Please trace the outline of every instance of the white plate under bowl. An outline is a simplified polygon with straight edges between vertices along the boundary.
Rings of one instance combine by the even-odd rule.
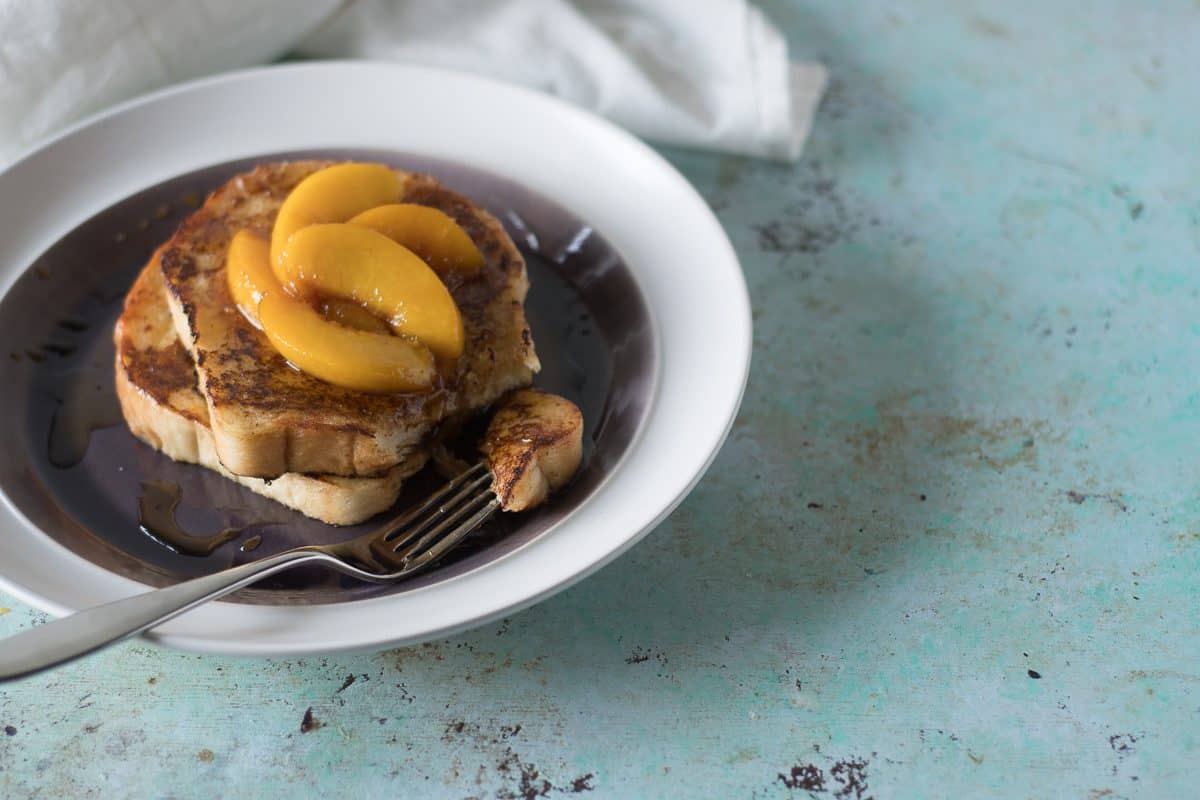
[[[690,184],[648,146],[603,120],[545,95],[481,78],[429,68],[368,62],[331,62],[280,66],[228,74],[176,87],[130,102],[74,127],[21,159],[0,176],[0,283],[5,293],[39,255],[81,222],[146,187],[206,166],[271,153],[337,148],[392,150],[456,162],[511,179],[561,204],[604,235],[635,275],[657,326],[658,388],[640,433],[607,482],[560,524],[522,548],[469,573],[393,596],[318,605],[208,604],[157,628],[149,637],[168,645],[199,651],[254,655],[285,655],[400,645],[442,636],[526,607],[582,578],[625,551],[661,521],[694,486],[717,452],[736,414],[749,370],[752,319],[745,284],[735,253],[717,220]],[[58,544],[21,515],[6,495],[0,514],[0,588],[57,616],[146,590],[144,585],[110,572]]]

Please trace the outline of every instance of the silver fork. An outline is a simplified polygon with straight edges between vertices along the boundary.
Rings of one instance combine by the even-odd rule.
[[[16,679],[74,660],[104,647],[150,629],[209,600],[219,598],[270,575],[304,564],[322,564],[364,581],[391,583],[407,578],[439,560],[496,511],[500,503],[491,490],[492,475],[481,462],[457,476],[412,509],[367,534],[342,544],[298,547],[261,560],[91,608],[54,620],[0,641],[0,681]]]

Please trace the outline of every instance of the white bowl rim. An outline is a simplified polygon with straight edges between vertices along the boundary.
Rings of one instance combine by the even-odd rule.
[[[23,154],[0,175],[0,198],[19,189],[32,200],[0,220],[0,283],[6,291],[35,256],[83,220],[142,188],[198,168],[247,156],[320,148],[380,148],[459,161],[510,178],[561,203],[597,229],[627,260],[655,320],[658,368],[653,404],[627,453],[591,498],[558,526],[520,549],[469,573],[404,594],[327,605],[265,606],[216,602],[192,611],[147,634],[152,640],[192,651],[247,655],[292,655],[404,645],[450,634],[526,608],[602,567],[639,541],[681,502],[711,464],[734,421],[748,378],[752,341],[749,294],[735,253],[719,222],[694,188],[667,161],[638,139],[595,115],[533,90],[444,69],[368,61],[290,63],[225,73],[153,92],[92,116]],[[53,541],[23,517],[5,495],[0,506],[0,546],[8,555],[0,567],[0,587],[32,606],[59,615],[142,591],[147,587],[98,567]],[[180,133],[156,138],[163,148],[147,153],[135,134],[150,120],[179,122]],[[460,103],[435,117],[398,127],[397,108],[434,106],[449,95]],[[471,141],[470,116],[465,108],[486,110],[491,123],[486,149]],[[569,136],[570,148],[588,156],[574,161],[537,145],[552,133]],[[239,140],[209,134],[229,133],[219,112],[238,109]],[[351,105],[358,116],[307,110],[288,99],[307,98],[319,110]],[[72,182],[72,158],[87,159],[88,181]],[[650,220],[638,215],[636,200],[654,195],[656,206]],[[628,203],[623,190],[645,190]],[[674,263],[687,264],[687,273],[673,274]],[[44,189],[31,195],[25,181]]]

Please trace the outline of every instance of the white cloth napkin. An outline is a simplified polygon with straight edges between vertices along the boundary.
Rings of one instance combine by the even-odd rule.
[[[87,0],[0,0],[0,165],[64,125],[121,100],[188,78],[271,61],[290,53],[305,57],[375,58],[458,68],[542,89],[605,116],[654,141],[750,155],[792,160],[799,155],[827,77],[821,65],[789,63],[786,41],[761,12],[743,0],[355,0],[109,0],[101,5]]]

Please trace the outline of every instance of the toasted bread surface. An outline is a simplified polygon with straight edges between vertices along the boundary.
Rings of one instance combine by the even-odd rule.
[[[311,472],[350,476],[374,475],[411,459],[442,419],[482,410],[510,389],[528,385],[539,366],[522,306],[529,284],[523,259],[498,220],[426,176],[398,171],[403,187],[402,201],[433,206],[447,213],[463,227],[484,255],[485,264],[476,277],[448,284],[465,322],[466,347],[453,372],[438,390],[420,394],[365,394],[326,383],[291,367],[235,307],[226,284],[224,261],[230,239],[242,228],[268,238],[280,205],[296,183],[333,162],[299,161],[264,164],[218,188],[163,247],[161,265],[175,331],[195,363],[198,389],[205,403],[214,450],[225,468],[236,475],[272,478],[288,472]]]
[[[356,524],[394,505],[404,479],[421,468],[426,460],[425,450],[418,448],[405,461],[374,477],[354,478],[286,473],[270,481],[231,474],[220,462],[208,423],[208,405],[197,388],[193,361],[178,340],[168,305],[158,259],[161,248],[146,266],[126,297],[124,308],[113,333],[116,346],[116,390],[125,419],[136,436],[175,460],[202,465],[264,496],[317,519],[336,525]]]
[[[507,398],[491,420],[480,447],[493,476],[493,489],[503,510],[511,512],[525,511],[546,501],[550,494],[564,486],[574,477],[582,458],[583,417],[578,407],[563,397],[536,389],[521,389]]]

